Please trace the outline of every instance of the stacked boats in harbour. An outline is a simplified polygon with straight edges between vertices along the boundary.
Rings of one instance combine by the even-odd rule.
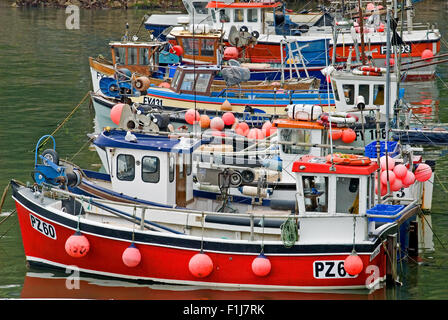
[[[268,0],[243,2],[184,0],[188,15],[175,16],[177,25],[166,26],[158,20],[159,15],[147,18],[146,27],[152,31],[148,41],[126,32],[121,40],[109,42],[111,61],[103,57],[89,58],[92,83],[91,99],[95,110],[95,128],[89,136],[102,164],[102,172],[84,169],[58,155],[54,138],[50,135],[42,136],[36,143],[32,185],[11,180],[27,262],[57,269],[75,266],[84,273],[124,279],[206,287],[287,291],[292,290],[377,289],[386,282],[399,283],[399,260],[415,260],[424,250],[433,250],[430,214],[434,176],[435,160],[423,157],[419,141],[408,138],[404,143],[399,133],[410,131],[413,108],[404,99],[403,81],[434,77],[436,64],[440,63],[440,34],[436,28],[413,24],[411,1],[343,1],[319,12],[292,13],[283,3]],[[406,23],[397,18],[407,16]]]

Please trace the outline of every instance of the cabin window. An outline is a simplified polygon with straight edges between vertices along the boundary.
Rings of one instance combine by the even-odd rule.
[[[334,96],[336,101],[340,101],[339,98],[339,96],[336,83],[334,80],[331,80],[332,86],[334,92]]]
[[[214,55],[214,40],[210,39],[202,39],[201,42],[201,56],[208,56],[213,57]]]
[[[229,10],[221,9],[219,12],[220,17],[220,21],[221,23],[230,22],[230,19]]]
[[[139,48],[139,64],[142,65],[147,65],[149,64],[148,55],[149,51],[148,48]]]
[[[185,55],[198,55],[199,51],[199,44],[198,39],[183,39],[183,43]]]
[[[192,171],[192,154],[190,153],[185,156],[186,158],[185,162],[186,164],[186,174],[187,176],[191,175]]]
[[[159,182],[160,174],[160,162],[158,157],[151,156],[147,156],[142,158],[142,180],[145,182],[153,183],[157,183]]]
[[[243,9],[235,9],[234,12],[234,22],[243,22],[244,20],[244,13]]]
[[[198,92],[206,92],[208,88],[211,76],[211,74],[210,73],[207,73],[203,74],[199,74],[197,78],[196,85],[196,89],[194,89]]]
[[[336,213],[350,213],[359,214],[359,178],[345,177],[341,177],[337,176],[336,179],[336,187],[337,185],[336,194]],[[363,198],[361,201],[365,201]]]
[[[121,154],[117,156],[117,177],[119,180],[126,181],[133,181],[135,177],[135,160],[133,156],[125,154]]]
[[[302,143],[311,143],[311,130],[299,129],[281,129],[281,140],[285,142]],[[284,153],[291,154],[305,154],[309,152],[311,147],[309,146],[294,145],[282,144],[282,149]]]
[[[328,212],[328,177],[318,176],[303,176],[303,187],[305,203],[305,210],[308,212]]]
[[[179,69],[177,69],[173,77],[172,83],[171,86],[174,90],[177,90],[178,83],[180,78],[180,75],[181,73]]]
[[[208,3],[202,2],[193,2],[193,5],[195,9],[196,13],[201,14],[208,14],[208,9],[206,8],[207,4]]]
[[[115,54],[115,63],[121,65],[125,65],[126,57],[126,48],[124,47],[116,47],[114,48]]]
[[[351,105],[355,104],[354,103],[354,96],[355,94],[354,85],[350,85],[347,84],[343,85],[343,90],[346,103],[346,104]]]
[[[173,182],[174,181],[175,171],[175,160],[174,155],[171,154],[169,157],[169,182]]]
[[[362,96],[363,96],[366,105],[369,105],[370,103],[369,98],[370,100],[370,86],[368,85],[359,85],[359,95]]]
[[[374,105],[384,105],[384,85],[374,85]]]
[[[194,73],[186,73],[183,79],[183,81],[180,89],[184,91],[193,91],[194,79]]]
[[[137,48],[133,48],[129,47],[128,50],[128,65],[136,65],[137,63]]]
[[[258,14],[257,9],[248,9],[247,12],[247,22],[257,22],[258,20]]]

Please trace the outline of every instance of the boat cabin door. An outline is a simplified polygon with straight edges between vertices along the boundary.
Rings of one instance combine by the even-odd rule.
[[[180,153],[179,153],[175,155],[177,157],[176,162],[176,205],[182,207],[186,207],[187,203],[187,197],[186,192],[187,190],[186,185],[187,181],[186,166],[184,159],[184,155]]]

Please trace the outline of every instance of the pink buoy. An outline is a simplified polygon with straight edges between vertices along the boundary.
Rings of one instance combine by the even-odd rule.
[[[123,106],[124,108],[124,104],[122,103],[118,103],[113,106],[110,112],[110,118],[114,124],[119,125],[121,117]]]
[[[199,112],[194,109],[190,109],[188,110],[187,110],[184,117],[185,117],[185,120],[188,124],[193,125],[195,121],[199,121],[200,120],[200,116]]]
[[[80,258],[85,256],[88,252],[90,248],[90,245],[88,239],[78,231],[77,231],[66,240],[65,245],[65,249],[66,253],[72,257],[76,258]]]
[[[424,163],[420,163],[417,167],[414,172],[415,178],[418,181],[422,182],[426,181],[430,179],[432,175],[432,170],[430,166]]]
[[[344,261],[344,268],[346,272],[350,275],[354,276],[359,274],[363,269],[363,264],[362,259],[355,253],[357,252],[352,252]]]
[[[192,275],[199,278],[203,278],[206,277],[212,272],[213,268],[213,262],[211,258],[206,254],[202,253],[197,253],[190,259],[188,267]]]
[[[369,2],[366,7],[367,12],[368,11],[372,11],[375,10],[375,5],[373,3]]]
[[[223,58],[225,60],[236,59],[234,60],[238,59],[239,55],[239,52],[237,48],[235,47],[228,47],[224,49]]]
[[[347,129],[343,130],[342,135],[342,141],[347,144],[350,143],[354,142],[356,138],[356,134],[354,130],[349,128],[350,129]]]
[[[141,261],[141,254],[138,248],[132,243],[129,247],[125,249],[122,255],[122,260],[125,265],[129,267],[136,267]]]
[[[267,121],[262,125],[262,129],[261,129],[264,135],[267,136],[267,134],[266,134],[268,129],[272,128],[272,124],[269,120]]]
[[[388,157],[387,158],[387,169],[389,170],[393,170],[395,166],[395,161],[390,156]],[[380,163],[381,169],[382,171],[386,170],[386,156],[382,156],[381,158],[380,156]]]
[[[247,138],[250,139],[264,139],[265,137],[261,129],[255,128],[251,128],[253,129],[250,129],[247,135]]]
[[[421,57],[421,58],[428,62],[431,62],[433,57],[434,56],[432,51],[428,49],[426,49],[422,52]]]
[[[385,27],[384,23],[380,23],[379,27],[377,29],[378,32],[384,32],[385,28]]]
[[[402,164],[397,164],[393,169],[393,171],[395,175],[398,179],[402,179],[406,176],[407,172],[407,170],[406,166]]]
[[[243,122],[239,122],[241,123],[238,123],[235,129],[235,132],[240,135],[245,136],[247,136],[249,132],[250,129],[247,123]]]
[[[386,171],[386,170],[382,172],[380,176],[381,183],[387,185],[387,178],[389,175],[389,180],[390,184],[393,184],[396,179],[396,177],[393,171],[391,170]]]
[[[255,258],[252,262],[252,270],[255,275],[261,277],[267,276],[270,273],[271,269],[271,262],[265,255],[261,254]]]
[[[210,127],[211,129],[220,131],[224,129],[225,124],[222,118],[218,117],[214,117],[210,122]]]
[[[415,181],[415,174],[410,171],[409,170],[404,178],[402,178],[402,183],[407,186],[408,186],[412,185]]]
[[[158,87],[165,88],[169,88],[172,86],[167,82],[163,82],[159,84]]]
[[[204,129],[208,128],[210,125],[210,119],[207,114],[206,116],[205,114],[203,115],[200,116],[199,124],[200,122],[200,127]]]
[[[390,187],[391,191],[399,191],[403,186],[402,180],[401,180],[397,178],[396,178],[393,183],[391,183]]]
[[[223,120],[225,125],[233,125],[233,124],[235,121],[235,117],[233,113],[231,112],[227,112],[223,114],[222,119]]]
[[[386,195],[387,191],[387,185],[385,185],[381,183],[380,186],[381,184],[381,188],[380,192],[381,191],[380,195],[382,196]],[[378,194],[378,188],[376,183],[375,186],[375,194]]]

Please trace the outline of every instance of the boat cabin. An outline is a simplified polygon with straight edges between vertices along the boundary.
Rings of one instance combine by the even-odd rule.
[[[199,67],[191,66],[181,65],[177,67],[174,75],[170,85],[170,89],[177,93],[182,93],[204,95],[210,95],[212,85],[215,75],[215,74],[221,69],[215,66],[203,66]]]
[[[207,140],[202,139],[176,138],[164,136],[155,136],[120,130],[105,130],[93,141],[96,147],[102,149],[102,153],[106,160],[111,180],[112,188],[115,192],[124,194],[141,199],[147,199],[163,205],[184,207],[194,200],[193,199],[192,152]]]
[[[117,41],[109,43],[111,50],[112,61],[115,68],[118,69],[122,68],[127,69],[133,73],[136,73],[147,76],[151,76],[153,72],[159,71],[158,70],[159,63],[163,63],[160,58],[160,53],[163,49],[165,43],[161,42],[145,42],[123,41]],[[175,55],[171,55],[169,56],[175,57]]]
[[[353,215],[358,217],[367,215],[367,210],[375,206],[375,192],[374,175],[379,166],[374,161],[366,165],[355,166],[347,165],[333,165],[324,157],[317,157],[308,155],[301,158],[293,164],[292,172],[295,173],[297,193],[296,197],[299,215],[314,217],[319,214],[323,219],[301,219],[301,240],[316,237],[316,233],[329,237],[331,233],[340,233],[340,228],[347,228],[346,233],[353,237]],[[356,219],[356,237],[360,240],[367,240],[360,238],[366,236],[368,228],[368,219]],[[326,216],[330,217],[335,215],[342,215],[339,223],[331,228],[320,228],[325,222]]]
[[[381,114],[386,115],[386,76],[385,72],[378,76],[370,75],[358,75],[353,72],[342,70],[340,71],[333,71],[330,76],[335,102],[335,107],[338,112],[352,112],[360,111],[361,104],[364,105],[366,111],[375,110],[379,107]],[[390,115],[393,115],[394,105],[397,99],[397,86],[398,80],[396,74],[390,73],[390,90],[389,109]],[[404,95],[404,89],[400,89],[399,98]]]
[[[196,64],[200,64],[204,63],[217,65],[220,64],[220,49],[223,44],[223,40],[224,32],[213,30],[209,30],[209,26],[205,24],[200,24],[198,25],[190,25],[189,29],[176,29],[171,32],[169,36],[176,38],[171,43],[176,44],[182,47],[184,51],[182,58],[183,63]]]
[[[227,34],[230,30],[231,26],[235,26],[240,31],[242,27],[247,31],[252,32],[256,31],[260,34],[264,34],[268,33],[266,21],[266,15],[270,14],[272,17],[272,13],[275,8],[282,8],[282,4],[283,3],[269,0],[263,0],[265,1],[253,2],[240,2],[226,3],[222,1],[210,1],[207,6],[211,13],[213,25],[216,29],[223,29]]]

